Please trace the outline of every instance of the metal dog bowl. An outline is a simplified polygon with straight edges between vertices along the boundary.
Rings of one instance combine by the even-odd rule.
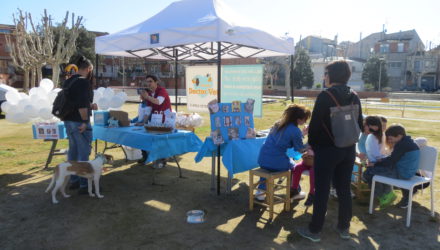
[[[205,215],[204,211],[200,210],[191,210],[187,212],[187,222],[192,224],[199,223],[203,223],[205,219],[204,220],[204,215]]]

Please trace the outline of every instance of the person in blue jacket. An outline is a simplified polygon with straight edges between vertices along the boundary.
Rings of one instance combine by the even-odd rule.
[[[261,168],[274,172],[291,170],[294,165],[293,159],[292,161],[287,154],[287,149],[292,148],[298,152],[302,152],[306,151],[306,147],[303,143],[303,135],[307,133],[307,127],[302,131],[298,126],[305,124],[310,117],[312,112],[303,105],[291,104],[284,111],[280,120],[277,121],[273,126],[259,153],[258,163]],[[265,182],[259,185],[259,189],[266,190]],[[263,200],[265,198],[261,195],[257,195],[257,199]]]
[[[371,186],[372,180],[374,175],[379,175],[399,179],[408,180],[417,173],[420,156],[420,151],[418,145],[410,138],[412,137],[406,135],[406,132],[403,126],[399,124],[392,124],[385,132],[386,138],[388,142],[394,145],[391,155],[375,163],[372,167],[368,167],[363,176],[364,180]],[[381,208],[385,207],[392,203],[396,198],[396,196],[392,190],[391,186],[380,183],[376,183],[375,196],[379,198]],[[402,189],[404,200],[409,195],[407,190]]]

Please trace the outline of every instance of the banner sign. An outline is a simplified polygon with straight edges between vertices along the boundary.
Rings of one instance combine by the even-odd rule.
[[[186,68],[186,82],[187,104],[188,111],[193,112],[208,112],[208,103],[213,100],[217,98],[217,66],[191,66]]]
[[[255,100],[254,106],[254,110],[253,115],[257,117],[262,117],[262,91],[263,75],[264,65],[260,64],[256,65],[228,65],[222,66],[221,96],[221,102],[231,102],[236,100],[240,101],[245,104],[248,99]]]

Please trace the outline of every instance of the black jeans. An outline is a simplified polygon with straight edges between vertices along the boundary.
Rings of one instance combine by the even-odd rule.
[[[313,206],[313,213],[312,220],[309,225],[309,228],[312,233],[319,233],[322,229],[324,222],[327,209],[327,204],[329,196],[330,184],[332,180],[338,196],[339,207],[338,222],[337,227],[342,230],[348,229],[349,228],[352,215],[352,201],[350,189],[351,178],[355,157],[355,146],[345,147],[347,148],[326,147],[313,149],[315,154],[314,162],[315,174],[315,196]]]

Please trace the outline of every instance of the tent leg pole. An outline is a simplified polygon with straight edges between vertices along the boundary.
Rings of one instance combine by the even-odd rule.
[[[217,90],[218,94],[217,95],[218,101],[220,104],[221,100],[221,42],[218,42],[217,45]],[[217,179],[217,195],[220,195],[220,162],[221,154],[220,145],[218,145],[217,154]]]
[[[175,106],[176,114],[178,110],[178,52],[176,48],[174,48],[175,68],[174,66],[175,74]]]

